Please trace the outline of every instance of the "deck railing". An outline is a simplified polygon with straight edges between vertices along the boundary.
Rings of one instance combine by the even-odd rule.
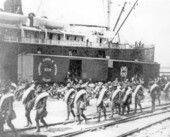
[[[21,38],[19,41],[18,37],[4,36],[3,39],[4,41],[9,42],[13,42],[26,43],[48,45],[54,45],[67,46],[78,47],[82,47],[99,48],[103,48],[120,49],[126,49],[143,48],[152,48],[155,46],[153,45],[146,45],[143,47],[138,47],[134,45],[124,44],[118,44],[112,43],[114,44],[109,43],[111,44],[106,43],[102,43],[88,42],[89,43],[82,41],[78,41],[62,40],[54,40],[46,39],[30,38]]]

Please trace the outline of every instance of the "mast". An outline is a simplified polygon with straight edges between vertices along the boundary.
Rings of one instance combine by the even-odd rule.
[[[107,30],[110,30],[110,12],[111,4],[111,0],[107,0]]]

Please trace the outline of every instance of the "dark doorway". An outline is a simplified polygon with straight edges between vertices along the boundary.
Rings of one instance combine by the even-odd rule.
[[[143,69],[142,64],[134,64],[134,75],[138,75],[137,76],[138,81],[140,77],[141,78],[143,73]]]
[[[81,73],[82,69],[81,71],[82,61],[80,60],[70,60],[69,70],[71,74],[72,79],[76,79],[74,78],[80,79],[81,77]]]

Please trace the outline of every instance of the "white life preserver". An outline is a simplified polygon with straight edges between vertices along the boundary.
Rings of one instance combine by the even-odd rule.
[[[170,82],[169,82],[165,85],[164,90],[165,92],[170,86]]]
[[[44,98],[49,96],[50,95],[46,92],[42,92],[44,93],[39,94],[35,101],[34,108],[35,109],[37,109],[38,104],[40,100]]]
[[[111,100],[112,98],[112,102],[116,96],[120,91],[121,93],[121,89],[119,88],[117,88],[112,95]]]
[[[155,88],[159,86],[157,84],[153,84],[150,89],[150,93],[152,93]]]
[[[76,92],[74,88],[72,88],[67,91],[69,92],[66,92],[64,100],[67,104],[70,94],[72,94],[70,93]]]
[[[76,94],[74,102],[75,106],[76,106],[78,100],[82,95],[87,94],[86,90],[83,89],[81,90]]]
[[[123,102],[125,102],[128,96],[128,95],[132,93],[132,88],[128,87],[128,88],[123,99]]]
[[[107,90],[108,89],[104,88],[102,89],[96,104],[97,106],[98,107],[102,101],[105,94]]]
[[[142,87],[142,85],[138,85],[135,89],[134,93],[133,94],[133,95],[135,98],[138,92]]]
[[[23,94],[22,99],[22,103],[25,104],[27,102],[25,102],[29,96],[32,91],[34,91],[35,84],[32,85],[27,89],[26,90]]]
[[[14,94],[11,93],[3,95],[1,99],[0,100],[0,110],[1,110],[4,103],[7,99],[14,98]]]

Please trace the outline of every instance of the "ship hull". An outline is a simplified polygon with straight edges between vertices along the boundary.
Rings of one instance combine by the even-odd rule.
[[[159,64],[152,63],[152,57],[147,58],[143,55],[143,51],[138,50],[138,56],[135,50],[123,49],[105,49],[89,48],[73,47],[53,46],[37,44],[25,44],[17,42],[16,43],[12,42],[5,42],[1,41],[0,46],[0,72],[1,78],[8,79],[16,83],[20,79],[35,80],[41,82],[64,82],[66,75],[68,71],[72,71],[72,73],[77,73],[78,77],[84,80],[91,78],[96,81],[101,81],[114,80],[116,77],[121,78],[125,76],[124,74],[122,77],[121,71],[122,67],[127,68],[127,72],[126,77],[130,79],[134,74],[138,74],[148,80],[149,78],[159,76]],[[98,55],[102,52],[100,51],[104,51],[104,57]],[[76,51],[72,52],[71,56],[69,56],[69,51]],[[134,61],[136,57],[138,61]],[[78,70],[73,70],[77,67]],[[40,54],[36,54],[39,52],[40,50]],[[46,59],[47,61],[42,62]]]

